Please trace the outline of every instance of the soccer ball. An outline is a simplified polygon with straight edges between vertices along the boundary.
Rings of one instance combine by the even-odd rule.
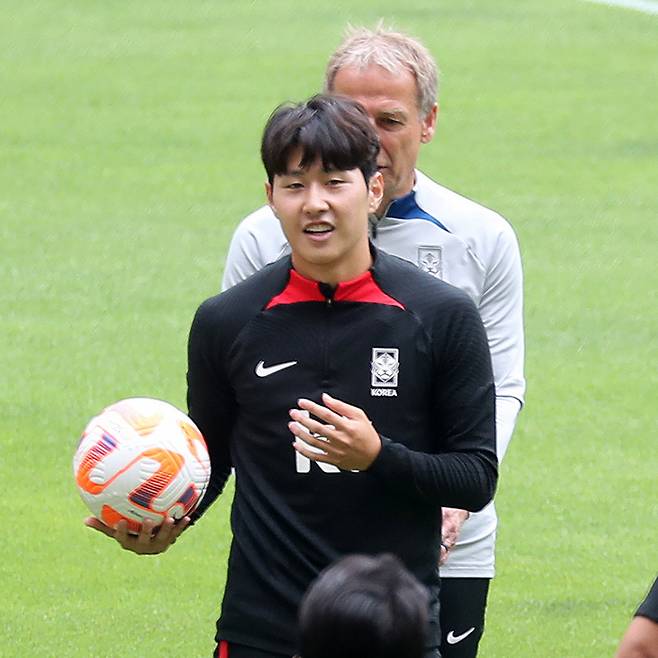
[[[149,398],[129,398],[112,404],[91,420],[85,428],[73,460],[74,477],[83,500],[95,516],[113,529],[120,520],[127,520],[129,532],[137,534],[144,520],[151,519],[158,525],[168,516],[178,519],[192,512],[200,502],[206,490],[210,475],[210,461],[205,442],[199,430],[189,417],[167,402]]]

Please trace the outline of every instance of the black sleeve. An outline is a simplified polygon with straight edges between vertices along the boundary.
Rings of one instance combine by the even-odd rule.
[[[199,506],[191,516],[193,522],[197,520],[222,492],[231,470],[231,460],[229,446],[229,439],[233,423],[235,406],[233,392],[227,381],[222,355],[223,354],[220,328],[216,311],[215,298],[204,303],[198,310],[193,321],[188,342],[187,401],[189,415],[199,428],[205,439],[209,452],[211,467],[211,475],[208,488]]]
[[[495,448],[495,392],[490,356],[485,331],[476,308],[469,299],[460,296],[454,301],[447,324],[443,308],[441,318],[436,320],[433,334],[434,364],[433,422],[436,427],[436,454],[413,451],[392,439],[382,436],[382,450],[369,470],[404,494],[426,501],[435,501],[440,505],[475,511],[482,509],[493,497],[497,481],[498,465]]]
[[[638,609],[635,615],[645,617],[657,623],[658,623],[658,578],[656,578],[650,591],[645,599]]]

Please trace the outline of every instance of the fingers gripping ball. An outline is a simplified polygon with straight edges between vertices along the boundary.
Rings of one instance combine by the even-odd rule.
[[[89,422],[83,433],[73,461],[74,477],[82,498],[93,514],[107,525],[114,528],[120,520],[127,520],[129,532],[138,532],[144,520],[149,519],[159,525],[168,516],[178,519],[191,513],[198,505],[206,490],[210,475],[210,462],[205,442],[199,430],[189,417],[167,402],[149,398],[130,398],[118,402],[106,408]]]

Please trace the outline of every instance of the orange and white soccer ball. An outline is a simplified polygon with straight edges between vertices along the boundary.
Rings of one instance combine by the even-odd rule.
[[[189,514],[197,507],[205,492],[210,478],[210,460],[205,442],[199,430],[190,418],[169,403],[152,398],[130,398],[112,404],[89,422],[83,433],[73,461],[74,476],[82,498],[93,514],[107,525],[114,528],[120,520],[127,520],[129,532],[138,532],[144,520],[151,519],[158,525],[168,516],[178,519]]]

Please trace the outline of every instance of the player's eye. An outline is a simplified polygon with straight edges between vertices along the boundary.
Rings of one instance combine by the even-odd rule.
[[[390,128],[395,128],[403,126],[403,122],[398,119],[391,117],[381,117],[378,121],[379,125]]]

